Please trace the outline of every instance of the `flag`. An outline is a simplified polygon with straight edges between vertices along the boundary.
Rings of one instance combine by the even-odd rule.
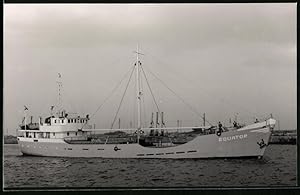
[[[24,110],[28,110],[28,109],[24,104]]]

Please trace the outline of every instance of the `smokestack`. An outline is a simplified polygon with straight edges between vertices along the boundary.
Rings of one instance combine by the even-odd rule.
[[[33,116],[31,116],[31,123],[32,125]]]

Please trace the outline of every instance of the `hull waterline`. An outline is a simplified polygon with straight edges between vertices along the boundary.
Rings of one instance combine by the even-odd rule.
[[[240,131],[237,130],[233,131],[223,132],[220,137],[215,134],[203,135],[195,137],[194,139],[184,144],[170,147],[144,147],[137,143],[125,144],[71,144],[67,143],[62,139],[51,140],[47,139],[41,139],[18,137],[18,142],[22,153],[26,155],[41,156],[64,157],[88,157],[111,158],[190,158],[228,158],[251,157],[262,157],[268,144],[271,134],[269,126],[264,128],[244,130]]]

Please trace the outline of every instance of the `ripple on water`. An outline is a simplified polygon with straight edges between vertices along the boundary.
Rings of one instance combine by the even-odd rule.
[[[203,186],[207,187],[214,186],[271,186],[282,185],[291,186],[296,185],[296,147],[292,145],[278,146],[274,144],[267,148],[266,155],[263,159],[215,159],[211,160],[197,159],[185,159],[181,160],[169,159],[110,159],[88,158],[56,158],[19,156],[18,148],[9,148],[9,151],[4,152],[4,183],[5,187],[64,187],[68,186],[73,187],[199,187]]]

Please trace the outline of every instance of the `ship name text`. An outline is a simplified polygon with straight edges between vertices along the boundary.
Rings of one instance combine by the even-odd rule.
[[[241,139],[243,139],[247,137],[247,134],[242,134],[240,135],[229,136],[225,137],[219,138],[219,142],[224,142],[236,140]]]

